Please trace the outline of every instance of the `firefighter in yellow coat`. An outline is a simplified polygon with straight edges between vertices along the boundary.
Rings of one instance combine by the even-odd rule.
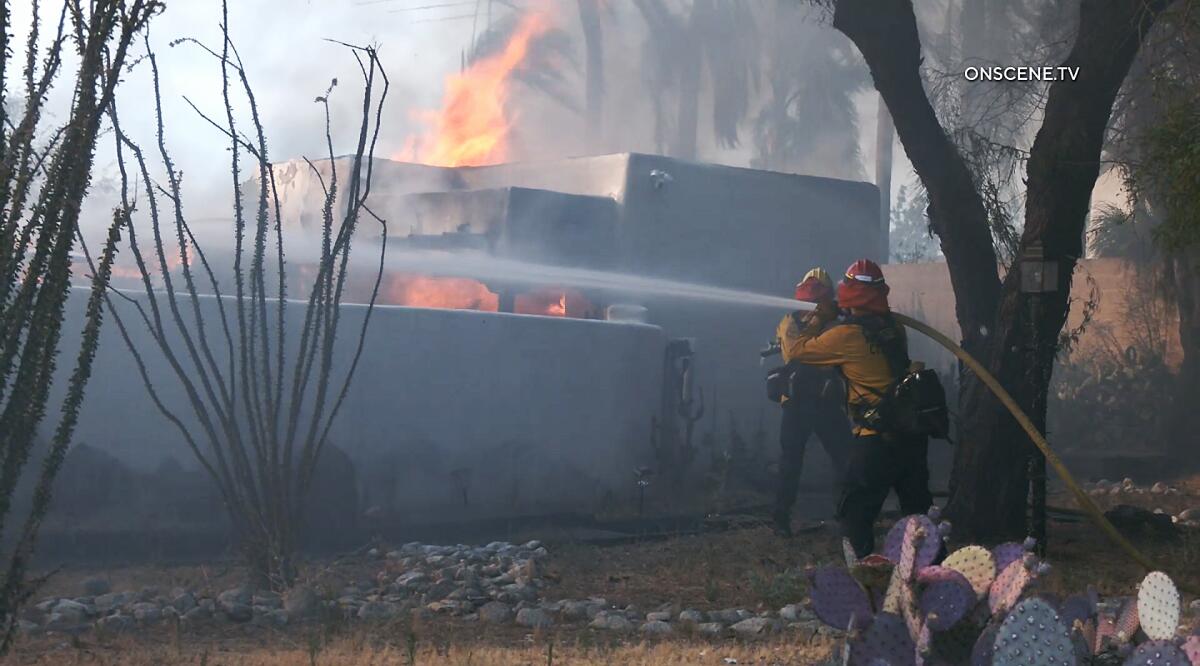
[[[785,360],[814,366],[839,368],[847,384],[847,405],[854,436],[849,445],[837,514],[842,533],[859,559],[871,553],[874,547],[874,523],[889,493],[894,489],[898,496],[903,515],[927,512],[933,501],[928,485],[927,437],[892,432],[879,418],[881,402],[910,365],[904,327],[893,320],[887,300],[888,289],[880,267],[865,258],[852,264],[837,289],[837,305],[850,314],[836,323],[837,311],[821,306],[798,323],[780,325],[781,350]]]
[[[791,511],[797,496],[807,442],[811,436],[816,435],[829,458],[834,477],[833,492],[834,508],[839,500],[841,479],[851,436],[849,424],[844,408],[844,387],[836,370],[793,362],[783,350],[789,393],[781,398],[780,457],[778,482],[773,520],[777,534],[787,536],[791,535]],[[809,271],[796,287],[795,299],[816,304],[825,312],[835,311],[833,284],[827,272],[819,267]],[[793,328],[807,325],[809,314],[792,313],[781,320],[777,333],[780,347]]]

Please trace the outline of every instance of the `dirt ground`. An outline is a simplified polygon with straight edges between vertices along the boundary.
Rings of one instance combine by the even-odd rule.
[[[662,640],[612,635],[576,623],[539,631],[439,617],[428,621],[404,620],[378,624],[335,621],[273,629],[218,622],[187,629],[168,623],[123,636],[103,636],[91,631],[76,637],[53,635],[20,639],[6,664],[194,664],[198,665],[389,664],[811,664],[828,659],[839,646],[833,638],[792,632],[748,644],[732,639],[707,639],[681,632]],[[547,599],[599,597],[649,610],[670,601],[682,608],[772,610],[806,599],[805,567],[839,560],[838,542],[831,527],[817,528],[790,539],[779,538],[764,526],[613,546],[551,541],[543,576],[549,583],[542,596]],[[1051,523],[1048,558],[1053,568],[1041,585],[1060,595],[1095,585],[1104,595],[1130,595],[1144,573],[1088,523]],[[244,573],[237,565],[226,563],[207,566],[133,567],[104,570],[115,590],[178,586],[217,592],[243,583]],[[1200,587],[1200,530],[1191,529],[1175,540],[1137,539],[1136,544],[1176,580],[1189,602]],[[375,576],[379,562],[359,554],[307,564],[304,581],[326,590]],[[92,571],[75,569],[56,572],[38,598],[70,594]],[[1165,498],[1145,495],[1098,498],[1103,507],[1124,502],[1150,508]],[[1200,498],[1200,484],[1191,482],[1169,501],[1182,505]],[[1052,504],[1069,506],[1068,498],[1055,496]]]

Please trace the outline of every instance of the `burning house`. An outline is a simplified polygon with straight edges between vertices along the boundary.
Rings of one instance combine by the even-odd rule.
[[[429,135],[412,141],[396,158],[372,161],[368,209],[385,224],[386,249],[377,302],[360,365],[330,437],[347,458],[354,477],[332,482],[355,485],[355,516],[368,511],[406,524],[619,508],[643,493],[648,469],[675,482],[652,485],[650,501],[680,496],[727,447],[741,446],[762,470],[775,455],[776,410],[764,399],[758,351],[772,335],[781,312],[734,302],[691,301],[639,289],[621,276],[641,276],[785,297],[813,265],[836,270],[863,256],[880,258],[879,191],[872,184],[708,164],[647,154],[623,153],[544,161],[514,161],[507,141],[509,80],[544,25],[534,16],[518,26],[505,46],[448,79],[443,109],[428,116]],[[118,333],[108,326],[102,334],[90,396],[79,419],[87,443],[148,474],[170,462],[192,463],[182,437],[154,407]],[[353,164],[341,159],[276,163],[273,174],[287,236],[289,293],[306,293],[316,269],[305,263],[303,245],[320,239],[325,190],[335,168],[343,183]],[[357,233],[344,314],[348,326],[363,315],[377,275],[380,228],[364,219]],[[148,374],[163,400],[187,414],[185,394],[161,359],[148,358]],[[609,277],[602,285],[570,279],[580,269]],[[131,328],[133,346],[151,346],[150,332]],[[71,316],[79,318],[85,298],[77,294]]]

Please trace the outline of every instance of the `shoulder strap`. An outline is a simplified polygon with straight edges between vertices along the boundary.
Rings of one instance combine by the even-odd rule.
[[[860,315],[847,318],[846,322],[859,325],[870,346],[873,350],[878,349],[886,357],[891,373],[896,381],[903,377],[907,372],[911,362],[908,356],[906,341],[899,326],[889,314],[883,315]]]

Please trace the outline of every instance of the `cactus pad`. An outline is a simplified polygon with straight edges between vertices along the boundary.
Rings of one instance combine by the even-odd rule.
[[[1148,574],[1139,587],[1137,601],[1138,615],[1142,630],[1151,640],[1166,640],[1174,637],[1180,620],[1180,598],[1174,582],[1164,573],[1155,571]]]
[[[1152,640],[1141,644],[1133,652],[1124,662],[1126,666],[1191,666],[1192,663],[1185,651],[1169,641],[1163,640]]]
[[[1075,641],[1082,646],[1082,651],[1088,655],[1093,655],[1099,652],[1099,649],[1097,637],[1098,633],[1096,624],[1089,620],[1075,620],[1072,629],[1072,636]]]
[[[995,546],[991,551],[994,559],[997,572],[1002,572],[1007,568],[1010,563],[1020,560],[1025,556],[1026,552],[1022,544],[1014,542],[1007,542]]]
[[[991,586],[988,603],[993,614],[999,616],[1004,614],[1016,605],[1021,596],[1032,577],[1029,571],[1021,560],[1017,560],[1010,563],[997,577]]]
[[[904,517],[893,526],[885,538],[883,554],[891,560],[898,563],[901,561],[901,553],[906,537],[909,532],[908,528],[911,523],[919,528],[923,535],[917,546],[914,564],[917,569],[930,565],[936,558],[941,548],[942,543],[936,526],[927,516],[918,514]]]
[[[983,629],[972,650],[970,661],[971,666],[992,666],[995,647],[996,637],[1000,626],[996,624],[991,624]]]
[[[948,630],[932,632],[930,639],[930,651],[931,661],[935,660],[942,663],[955,664],[963,664],[970,663],[972,651],[982,631],[981,627],[969,621],[961,621]]]
[[[813,610],[819,619],[833,627],[841,630],[848,626],[852,617],[856,617],[855,626],[864,627],[871,618],[871,604],[866,592],[846,570],[839,567],[825,567],[809,572],[809,578]]]
[[[892,666],[915,666],[915,645],[903,618],[895,614],[883,612],[878,615],[859,639],[851,645],[849,666],[869,666],[878,659]]]
[[[997,666],[1044,666],[1077,664],[1074,648],[1068,629],[1062,624],[1057,613],[1051,605],[1039,598],[1033,597],[1021,601],[1004,620],[996,634],[993,662]]]
[[[1191,635],[1182,644],[1181,648],[1191,661],[1193,665],[1200,664],[1200,635]]]
[[[1062,602],[1060,606],[1060,613],[1065,624],[1073,625],[1076,620],[1085,621],[1095,618],[1097,610],[1095,604],[1089,596],[1085,595],[1072,595]]]
[[[1140,620],[1138,610],[1138,604],[1136,600],[1128,600],[1122,607],[1115,621],[1116,639],[1120,642],[1127,642],[1133,639],[1140,626]]]
[[[975,593],[969,582],[963,574],[951,568],[939,566],[930,566],[921,570],[918,575],[918,581],[923,587],[919,599],[919,606],[929,628],[935,631],[944,631],[949,629],[965,617],[977,601]]]
[[[981,546],[971,545],[957,550],[950,554],[941,565],[958,571],[963,574],[970,583],[978,598],[983,598],[987,593],[996,575],[996,562],[991,552]]]
[[[878,555],[870,555],[857,563],[850,571],[851,576],[875,598],[882,597],[889,583],[894,566],[890,560]]]

